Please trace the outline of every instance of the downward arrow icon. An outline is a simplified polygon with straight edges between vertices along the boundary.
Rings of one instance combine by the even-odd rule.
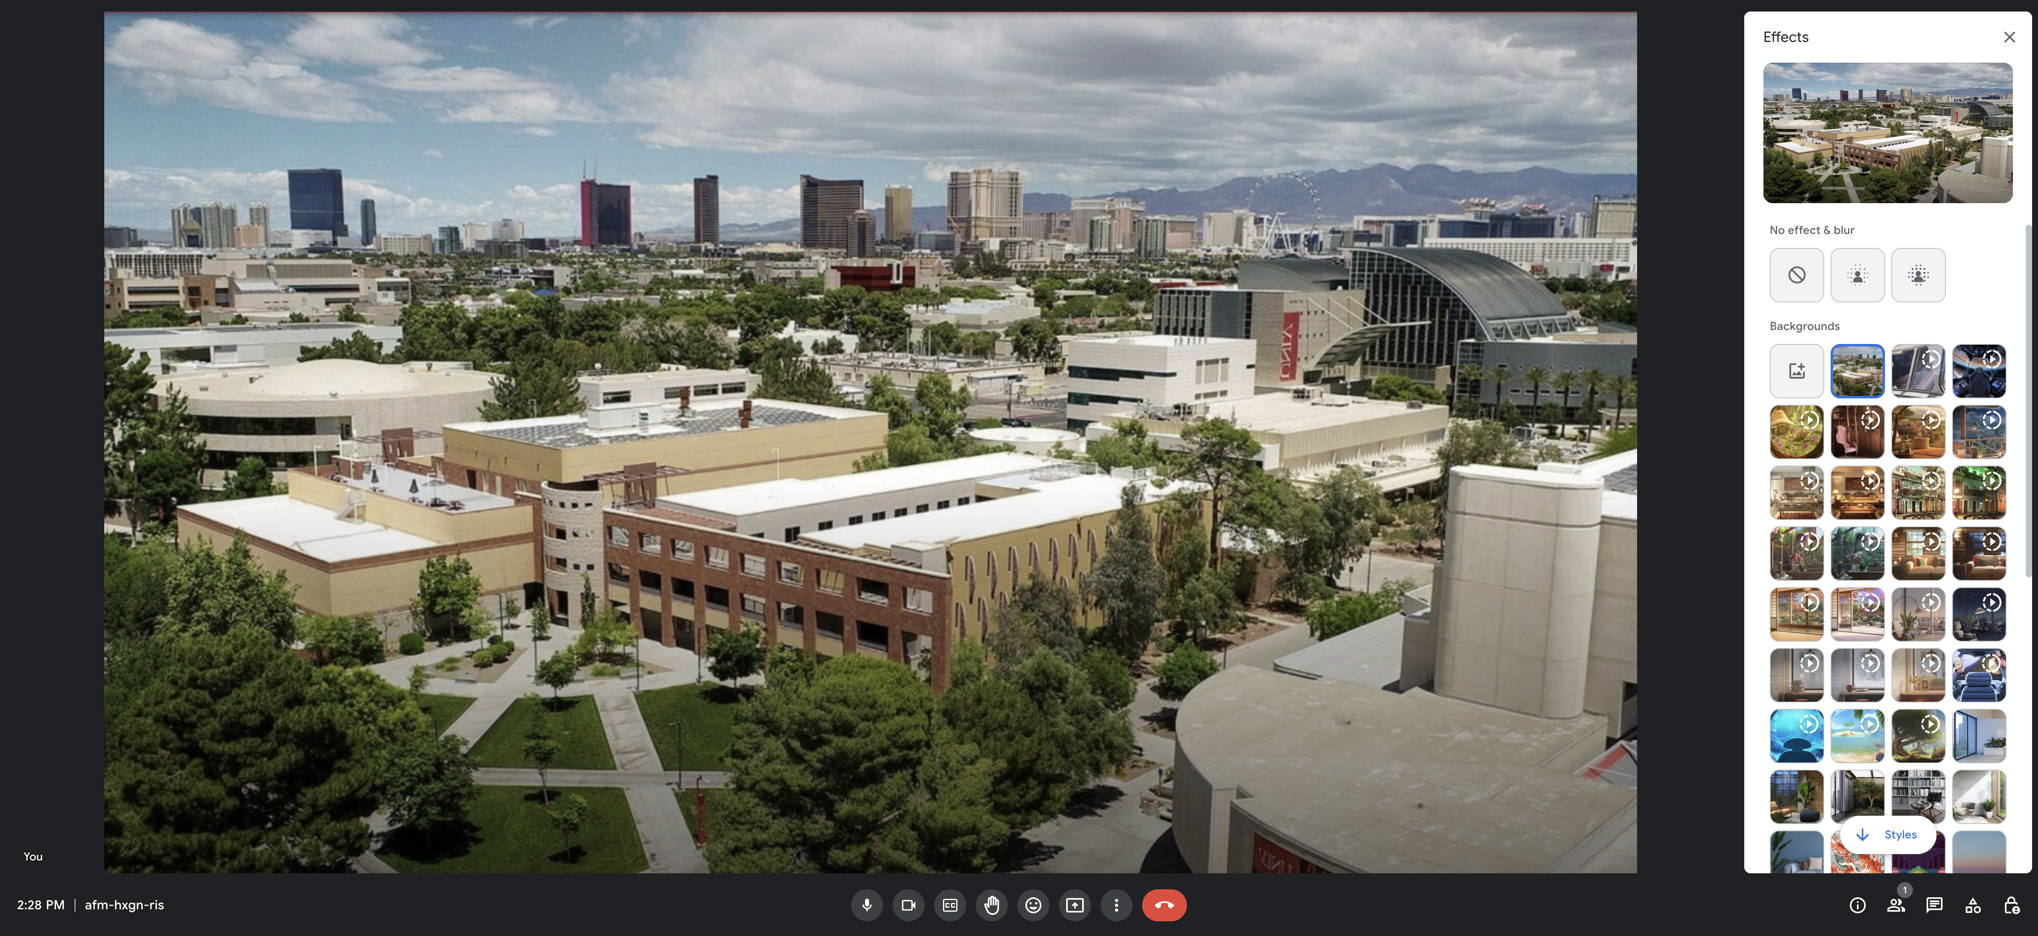
[[[1857,833],[1857,839],[1864,842],[1869,835],[1865,829]]]

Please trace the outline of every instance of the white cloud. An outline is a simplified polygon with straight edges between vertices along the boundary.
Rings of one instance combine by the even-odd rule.
[[[401,38],[413,28],[408,23],[392,14],[313,14],[309,21],[290,33],[285,40],[286,47],[310,59],[374,67],[415,64],[437,58],[436,54]]]
[[[640,14],[632,14],[624,18],[623,27],[623,44],[632,45],[644,39],[658,39],[662,34],[663,24],[659,20]]]
[[[518,27],[528,29],[539,28],[550,29],[565,22],[567,18],[560,16],[546,17],[534,16],[520,16],[512,19],[512,24]]]
[[[114,34],[105,51],[105,62],[116,69],[119,79],[140,90],[145,98],[163,104],[187,97],[211,105],[272,116],[325,122],[386,121],[391,118],[360,100],[359,92],[352,85],[330,81],[297,65],[250,54],[237,40],[184,23],[151,18],[135,21]]]
[[[652,146],[915,160],[930,170],[1014,163],[1057,179],[1089,179],[1106,186],[1205,184],[1235,175],[1398,161],[1502,171],[1538,164],[1580,171],[1633,171],[1636,156],[1637,62],[1635,16],[1076,16],[1059,18],[1050,32],[1031,17],[976,15],[959,17],[704,17],[664,64],[611,75],[604,94],[617,119],[640,126],[637,139]]]
[[[520,127],[516,132],[526,135],[543,138],[556,136],[557,131],[550,127],[538,125]]]
[[[422,155],[432,158],[443,158],[445,153],[435,148],[428,148],[422,151]]]
[[[602,118],[601,108],[563,84],[491,67],[450,66],[435,68],[400,66],[382,70],[364,80],[375,86],[409,94],[438,96],[432,106],[443,108],[438,119],[444,122],[540,125],[555,122],[595,121]]]

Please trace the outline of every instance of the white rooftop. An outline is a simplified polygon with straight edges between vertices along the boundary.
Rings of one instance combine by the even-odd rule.
[[[157,378],[161,386],[175,385],[189,397],[202,388],[207,399],[370,398],[398,398],[447,393],[484,392],[491,388],[494,375],[473,370],[462,364],[433,363],[379,364],[349,359],[322,359],[255,370],[238,370],[226,375],[214,369],[181,372]]]
[[[338,519],[333,510],[294,499],[287,494],[180,506],[182,510],[328,562],[352,560],[439,546],[431,539],[368,522],[354,522]]]
[[[939,544],[1021,530],[1116,510],[1120,504],[1120,491],[1134,480],[1101,474],[1084,474],[1057,478],[1050,469],[1037,478],[1029,474],[984,482],[1027,492],[1008,497],[858,525],[804,533],[799,539],[854,550],[864,547],[887,549],[894,545],[912,543]],[[1161,489],[1140,481],[1148,503],[1193,483],[1173,481]]]
[[[658,506],[686,513],[735,517],[861,498],[872,495],[1028,471],[1055,463],[1051,458],[1010,452],[1001,452],[819,479],[783,479],[658,497]]]
[[[1774,145],[1779,148],[1794,152],[1817,152],[1831,149],[1830,143],[1816,146],[1802,144],[1790,141],[1781,141]]]
[[[1289,392],[1259,394],[1243,399],[1210,401],[1207,415],[1226,419],[1251,431],[1279,433],[1307,431],[1414,412],[1423,409],[1435,411],[1447,409],[1443,405],[1425,404],[1417,408],[1410,407],[1406,401],[1382,401],[1353,396],[1326,394],[1314,400],[1297,399]]]
[[[1251,339],[1210,338],[1187,336],[1149,334],[1140,336],[1122,337],[1077,338],[1067,343],[1073,345],[1110,343],[1151,347],[1172,347],[1185,346],[1224,347],[1237,345],[1257,347]]]

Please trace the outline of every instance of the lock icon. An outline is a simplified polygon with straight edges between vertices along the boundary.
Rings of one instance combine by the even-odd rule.
[[[2015,897],[2009,897],[2006,901],[2004,908],[2004,913],[2015,915],[2021,913],[2021,907],[2018,905]]]

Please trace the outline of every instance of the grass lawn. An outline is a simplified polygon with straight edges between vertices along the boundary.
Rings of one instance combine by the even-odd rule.
[[[691,789],[675,790],[675,796],[684,815],[689,835],[698,841],[699,834],[695,791]],[[727,792],[722,789],[704,789],[706,796],[706,807],[710,829],[713,829],[717,821],[717,811],[726,800]]]
[[[723,759],[732,741],[734,715],[742,697],[734,690],[717,684],[695,684],[639,693],[635,697],[647,729],[651,735],[663,770],[724,770]],[[678,763],[675,721],[684,723],[685,755],[684,763]]]
[[[420,694],[415,697],[419,705],[433,721],[435,733],[443,734],[474,702],[474,698]]]
[[[634,873],[649,867],[623,790],[614,788],[576,788],[552,791],[554,802],[566,792],[584,796],[589,806],[586,819],[571,848],[551,824],[537,788],[483,786],[479,797],[471,804],[464,829],[439,831],[428,845],[424,836],[400,829],[390,834],[377,855],[403,873]]]
[[[1821,203],[1853,203],[1844,187],[1836,189],[1821,189]]]
[[[551,710],[552,700],[548,697],[536,701],[535,709],[546,712],[551,722],[551,737],[562,746],[553,768],[613,770],[615,766],[593,697],[582,696],[560,698],[557,712]],[[534,710],[533,700],[520,698],[505,711],[469,752],[480,767],[529,768],[533,766],[523,753],[525,738]]]

